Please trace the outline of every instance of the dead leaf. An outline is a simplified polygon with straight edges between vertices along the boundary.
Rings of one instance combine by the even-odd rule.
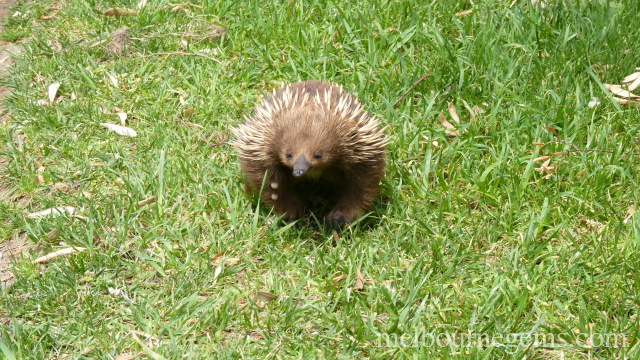
[[[625,77],[621,82],[624,83],[628,83],[633,82],[638,79],[640,79],[640,72],[636,72],[632,74]]]
[[[122,112],[118,112],[116,113],[120,120],[122,125],[124,125],[126,123],[127,117],[127,113]]]
[[[212,257],[211,262],[214,265],[218,265],[221,261],[223,259],[223,255],[227,252],[219,252]],[[227,266],[232,266],[238,264],[240,260],[239,258],[232,257],[230,258],[224,258],[224,264]]]
[[[58,83],[54,83],[48,86],[48,94],[49,102],[51,102],[52,103],[55,99],[57,92],[60,86],[60,84]]]
[[[111,41],[106,47],[107,51],[114,54],[118,56],[122,56],[126,51],[126,47],[129,41],[128,28],[124,27],[113,32],[111,36]]]
[[[353,285],[353,290],[355,290],[360,291],[364,289],[364,279],[360,270],[361,269],[356,269],[356,281],[354,287]]]
[[[257,299],[261,301],[272,301],[277,299],[279,297],[276,295],[268,292],[262,291],[257,291],[255,294]]]
[[[49,261],[61,256],[72,254],[79,252],[86,251],[86,248],[78,247],[72,248],[71,247],[67,248],[61,249],[38,258],[33,261],[33,263],[44,263],[49,262]]]
[[[532,145],[537,146],[541,146],[545,145],[544,143],[540,142],[532,142]]]
[[[195,5],[191,3],[178,3],[176,4],[168,3],[168,6],[171,7],[171,11],[177,11],[181,9],[186,9],[190,7],[193,7],[199,9],[203,9],[203,7],[199,5]]]
[[[49,232],[45,235],[49,240],[52,240],[56,238],[59,234],[59,229],[55,229]]]
[[[535,162],[537,162],[550,159],[552,157],[548,156],[541,156],[532,160]]]
[[[459,17],[468,15],[472,13],[474,11],[470,9],[468,10],[461,11],[457,13],[455,13],[455,16]]]
[[[341,274],[333,277],[332,280],[336,283],[340,282],[347,278],[347,275],[343,274]]]
[[[633,204],[629,206],[626,212],[626,217],[623,221],[624,224],[627,224],[628,222],[633,216],[635,212],[635,205]]]
[[[440,113],[439,116],[440,123],[446,128],[447,128],[444,133],[451,137],[456,137],[458,136],[458,132],[454,130],[448,130],[451,129],[455,129],[455,128],[452,124],[448,122],[442,113]]]
[[[32,213],[27,214],[27,218],[36,219],[42,218],[50,215],[54,217],[61,216],[59,215],[67,214],[71,215],[75,214],[76,210],[74,207],[68,206],[59,207],[49,208],[38,212]]]
[[[37,177],[36,178],[39,184],[42,185],[45,183],[45,179],[44,179],[43,175],[39,174],[35,176]]]
[[[630,84],[627,87],[628,90],[631,91],[635,90],[639,85],[640,87],[640,77],[638,78]]]
[[[181,117],[184,118],[188,118],[192,115],[193,111],[193,108],[188,108],[184,110],[183,110],[181,114]]]
[[[613,97],[613,100],[617,102],[621,105],[625,105],[637,107],[638,106],[640,106],[640,102],[632,100]]]
[[[148,204],[155,203],[157,199],[157,196],[153,196],[146,199],[142,200],[138,202],[137,201],[137,206],[140,207],[141,207]]]
[[[549,158],[539,167],[541,168],[537,168],[533,169],[542,173],[546,173],[547,174],[543,176],[543,179],[547,179],[551,178],[553,175],[552,169],[553,171],[554,167],[548,165],[550,165],[551,158]]]
[[[620,85],[603,84],[605,88],[611,92],[613,94],[623,98],[630,99],[640,99],[640,96],[634,94],[629,92],[629,91],[622,89],[622,86]]]
[[[67,184],[62,182],[58,182],[53,185],[52,188],[54,191],[58,191],[66,193],[70,193],[71,191],[71,186]]]
[[[121,8],[115,7],[117,8],[111,8],[105,11],[103,15],[110,16],[115,16],[113,17],[124,16],[136,15],[140,12],[139,11],[131,9]]]
[[[456,124],[460,124],[460,120],[458,116],[457,112],[453,103],[449,103],[448,106],[448,108],[450,115]]]
[[[134,358],[132,355],[128,354],[121,354],[116,356],[115,356],[114,360],[130,360]]]
[[[557,134],[557,130],[551,126],[546,126],[545,128],[549,131],[553,133],[553,134]]]
[[[99,123],[103,126],[115,132],[120,135],[126,136],[135,137],[137,136],[137,132],[131,128],[109,123]]]
[[[206,31],[206,36],[209,40],[213,40],[218,38],[222,36],[222,35],[226,33],[226,28],[216,25],[211,25]]]

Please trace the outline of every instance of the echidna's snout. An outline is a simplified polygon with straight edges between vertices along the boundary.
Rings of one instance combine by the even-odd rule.
[[[308,171],[311,166],[311,165],[307,160],[304,155],[300,155],[293,165],[293,176],[295,177],[299,177],[303,175]]]

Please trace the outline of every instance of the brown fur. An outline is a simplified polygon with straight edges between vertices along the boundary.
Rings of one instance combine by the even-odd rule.
[[[310,202],[305,189],[315,183],[328,186],[338,200],[326,219],[331,226],[339,226],[349,222],[362,215],[371,204],[377,193],[379,180],[383,177],[386,139],[376,120],[368,116],[357,99],[336,85],[320,81],[306,81],[287,85],[257,105],[252,116],[235,130],[235,139],[232,143],[239,153],[247,190],[261,192],[261,198],[286,220],[297,220],[310,210]]]

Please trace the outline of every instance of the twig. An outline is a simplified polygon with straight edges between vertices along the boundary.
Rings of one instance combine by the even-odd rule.
[[[82,247],[77,247],[73,248],[69,247],[71,248],[64,248],[33,260],[32,264],[33,263],[46,263],[58,257],[84,251],[87,249]]]
[[[408,93],[412,90],[419,84],[428,77],[431,75],[429,74],[427,74],[423,76],[418,80],[407,90],[406,90],[404,94],[395,101],[392,105],[392,107],[394,107],[407,96]]]
[[[195,53],[179,52],[157,52],[159,53],[154,53],[146,55],[143,55],[139,58],[146,58],[154,56],[160,56],[164,55],[165,56],[174,55],[195,56],[196,56],[204,58],[211,60],[220,64],[222,63],[221,61],[212,57],[202,54]]]

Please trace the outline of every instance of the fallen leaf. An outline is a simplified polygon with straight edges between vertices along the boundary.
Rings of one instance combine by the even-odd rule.
[[[137,201],[137,206],[139,207],[156,202],[157,198],[157,196],[153,196],[146,199],[142,200],[138,202]]]
[[[60,84],[58,83],[54,83],[48,86],[48,94],[49,102],[53,102],[54,101],[58,90],[60,86]]]
[[[628,83],[633,82],[638,79],[640,79],[640,72],[636,72],[632,74],[625,77],[621,82],[624,83]]]
[[[556,130],[551,126],[546,126],[545,128],[549,131],[553,133],[553,134],[557,134],[557,130]]]
[[[483,108],[476,105],[472,107],[471,112],[471,118],[473,119],[478,115],[486,112]]]
[[[49,208],[38,212],[32,213],[27,214],[27,218],[36,219],[42,218],[50,215],[54,217],[57,217],[61,215],[66,214],[72,215],[75,214],[76,208],[69,206],[59,207]]]
[[[117,116],[119,117],[122,124],[124,125],[126,123],[127,117],[127,113],[121,112],[116,112]]]
[[[461,11],[457,13],[455,13],[455,16],[459,17],[462,16],[468,15],[472,13],[473,12],[470,8],[470,10],[467,10]]]
[[[611,92],[613,94],[619,96],[623,98],[632,99],[640,99],[640,96],[634,94],[629,92],[629,91],[622,89],[621,85],[620,85],[603,84],[605,88]]]
[[[347,275],[343,274],[341,274],[333,277],[332,280],[336,283],[343,281],[346,277],[347,279]]]
[[[360,270],[361,269],[356,269],[356,281],[354,287],[353,285],[353,290],[355,290],[359,291],[364,289],[364,279]]]
[[[449,103],[448,106],[448,108],[450,115],[456,124],[460,124],[460,120],[458,116],[457,112],[453,103]]]
[[[262,291],[257,291],[255,294],[258,300],[265,301],[272,301],[277,299],[279,297],[276,295],[268,292]]]
[[[117,89],[119,86],[119,85],[118,81],[116,77],[110,74],[108,76],[113,86]]]
[[[635,107],[640,106],[640,102],[632,100],[613,97],[613,100],[617,102],[622,105],[637,106]]]
[[[541,168],[537,168],[533,169],[542,173],[546,173],[547,174],[543,176],[543,179],[548,179],[552,177],[553,175],[552,171],[555,167],[549,166],[550,164],[551,158],[549,158],[539,167]]]
[[[550,159],[552,157],[548,156],[543,156],[533,159],[534,162],[537,162]]]
[[[626,212],[626,217],[623,221],[624,224],[627,224],[628,222],[633,216],[635,212],[635,205],[633,204],[629,206]]]
[[[56,238],[59,234],[59,229],[55,229],[49,232],[45,235],[49,240],[52,240]]]
[[[629,91],[633,91],[634,90],[639,86],[640,86],[640,77],[633,82],[627,86],[627,88]]]
[[[121,8],[116,8],[111,8],[105,11],[103,15],[110,16],[116,16],[114,17],[121,16],[125,16],[136,15],[140,12],[139,11],[131,9]]]
[[[121,354],[116,356],[115,356],[114,360],[130,360],[134,358],[132,355],[128,354]]]
[[[232,257],[230,258],[223,258],[223,255],[227,252],[221,252],[216,254],[212,257],[211,262],[213,265],[217,265],[224,259],[224,264],[228,266],[232,266],[238,264],[240,260],[239,258]]]
[[[442,113],[440,113],[439,116],[440,123],[446,128],[445,133],[446,134],[451,137],[456,137],[458,136],[458,132],[454,130],[449,130],[451,129],[455,129],[455,128],[452,124],[448,122]]]
[[[72,254],[79,252],[86,251],[86,248],[78,247],[76,247],[72,248],[71,247],[67,248],[61,249],[38,258],[33,261],[33,263],[44,263],[49,262],[49,261],[61,256]]]
[[[137,132],[131,128],[109,123],[99,123],[103,126],[115,132],[120,135],[126,136],[135,137],[137,136]]]
[[[544,143],[540,142],[532,142],[532,145],[537,146],[541,146],[545,145]]]
[[[41,185],[45,183],[45,179],[44,179],[43,175],[39,174],[35,176],[37,177],[36,178],[39,184],[41,184]]]
[[[143,8],[146,5],[147,1],[148,0],[142,0],[138,3],[137,8],[139,9]]]
[[[191,3],[175,3],[177,4],[168,3],[168,6],[172,8],[170,9],[173,11],[177,11],[181,9],[185,9],[191,7],[193,7],[199,9],[203,9],[203,7],[199,5],[195,5]]]
[[[589,101],[590,102],[586,105],[590,108],[592,108],[600,104],[600,100],[594,97]]]
[[[52,188],[54,191],[58,191],[66,193],[70,193],[71,191],[71,186],[67,184],[62,182],[58,182],[53,185]]]
[[[187,118],[191,116],[193,112],[193,108],[188,108],[184,110],[183,110],[181,114],[182,119],[183,118]]]

